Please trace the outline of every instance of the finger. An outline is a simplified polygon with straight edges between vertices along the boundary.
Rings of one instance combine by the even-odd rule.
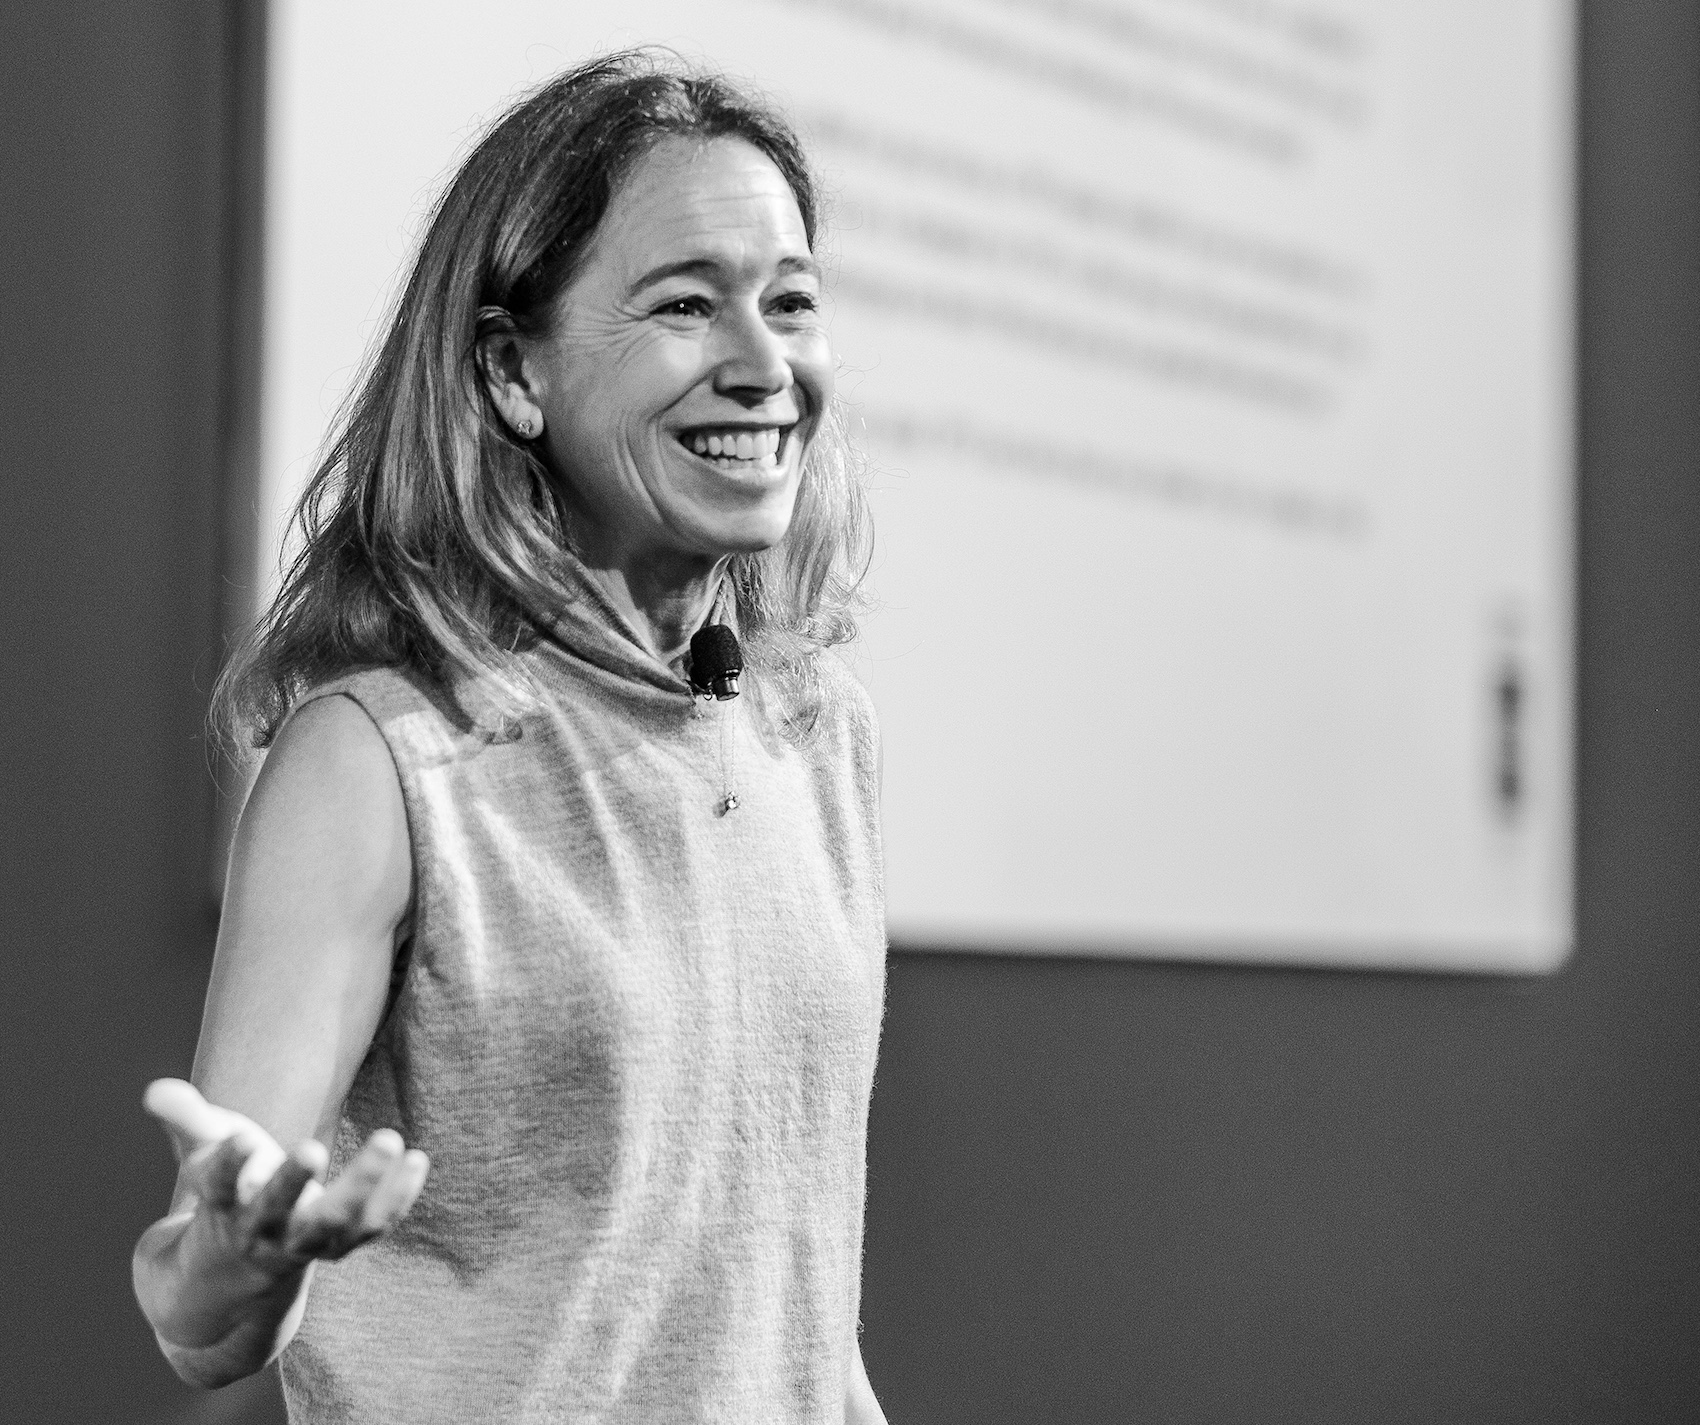
[[[263,1135],[239,1173],[236,1184],[236,1201],[243,1206],[250,1206],[257,1202],[265,1187],[285,1163],[287,1156],[281,1147],[268,1135]]]
[[[308,1140],[296,1148],[274,1172],[254,1201],[251,1229],[255,1237],[278,1241],[284,1236],[289,1218],[305,1187],[316,1180],[328,1156],[321,1144]]]
[[[143,1107],[187,1147],[196,1148],[220,1142],[250,1122],[241,1116],[211,1104],[189,1083],[181,1079],[165,1078],[151,1082],[144,1093]]]
[[[373,1134],[359,1155],[308,1208],[295,1215],[286,1244],[291,1251],[305,1254],[340,1256],[371,1234],[364,1232],[362,1220],[367,1201],[393,1165],[405,1155],[400,1135],[385,1129]]]
[[[404,1142],[393,1130],[381,1129],[371,1135],[360,1154],[326,1189],[326,1210],[359,1210],[393,1166],[405,1156]]]
[[[296,1254],[338,1258],[389,1230],[407,1214],[419,1196],[429,1170],[429,1159],[422,1151],[410,1150],[395,1160],[359,1206],[351,1202],[341,1207],[333,1203],[329,1213],[311,1210],[318,1205],[305,1193],[286,1241],[288,1249]]]
[[[429,1159],[425,1153],[417,1149],[408,1151],[392,1165],[367,1199],[361,1221],[362,1230],[373,1235],[387,1231],[404,1217],[414,1204],[423,1188],[429,1169]]]

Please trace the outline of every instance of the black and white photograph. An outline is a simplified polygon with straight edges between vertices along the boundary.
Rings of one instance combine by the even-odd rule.
[[[3,546],[8,1285],[0,1418],[26,1425],[1677,1425],[1700,1416],[1700,7],[1675,0],[184,0],[140,6],[14,2],[0,23],[7,310]]]

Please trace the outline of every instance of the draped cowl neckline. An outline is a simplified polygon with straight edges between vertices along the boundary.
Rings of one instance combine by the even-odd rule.
[[[565,656],[593,666],[608,678],[631,685],[632,692],[689,700],[694,697],[687,677],[685,656],[667,664],[653,652],[632,622],[616,604],[602,583],[577,557],[569,553],[564,556],[559,572],[565,598],[543,623],[544,645],[558,657]],[[724,577],[702,623],[723,622],[737,630],[735,603]]]

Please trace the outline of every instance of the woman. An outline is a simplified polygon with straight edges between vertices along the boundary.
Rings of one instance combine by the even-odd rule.
[[[465,163],[435,214],[387,334],[303,502],[304,548],[264,625],[224,680],[221,705],[271,747],[238,830],[193,1081],[152,1084],[147,1099],[183,1155],[175,1206],[137,1245],[136,1292],[167,1356],[187,1380],[219,1385],[280,1359],[293,1421],[881,1421],[856,1342],[866,1117],[884,987],[875,729],[866,698],[833,659],[865,559],[862,504],[832,400],[833,363],[821,315],[816,189],[790,129],[722,80],[625,53],[561,76],[504,116]],[[732,668],[692,668],[692,638],[707,624],[735,625],[749,673],[744,697],[698,698],[692,681],[732,691]]]

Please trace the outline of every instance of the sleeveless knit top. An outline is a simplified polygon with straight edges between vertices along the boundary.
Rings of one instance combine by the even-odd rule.
[[[831,657],[822,659],[828,694],[815,739],[801,748],[759,733],[751,697],[705,706],[637,638],[587,580],[553,642],[525,654],[547,700],[494,738],[423,682],[394,669],[360,671],[312,693],[350,698],[370,716],[395,759],[410,832],[416,895],[391,1006],[346,1099],[332,1157],[339,1168],[376,1127],[391,1126],[431,1156],[431,1175],[411,1215],[386,1237],[315,1271],[302,1326],[280,1361],[291,1421],[304,1425],[393,1425],[841,1421],[858,1313],[867,1113],[883,999],[884,943],[875,723],[865,693]],[[720,811],[728,785],[741,805]]]

